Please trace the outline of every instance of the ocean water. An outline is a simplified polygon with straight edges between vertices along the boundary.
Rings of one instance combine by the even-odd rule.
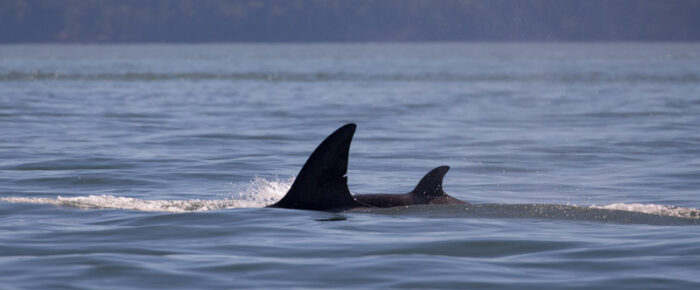
[[[525,44],[511,43],[426,43],[416,44],[11,45],[0,45],[0,289],[248,288],[610,288],[700,288],[700,43]],[[349,121],[359,125],[350,152],[348,178],[352,193],[400,193],[410,191],[424,173],[441,164],[452,166],[443,183],[447,193],[472,204],[452,206],[417,206],[336,213],[264,208],[282,197],[312,150],[331,132]]]

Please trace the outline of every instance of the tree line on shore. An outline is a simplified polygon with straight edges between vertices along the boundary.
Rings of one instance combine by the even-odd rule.
[[[0,0],[0,42],[280,42],[394,41],[700,41],[700,0],[483,0],[282,0],[123,0],[115,1],[91,0]]]

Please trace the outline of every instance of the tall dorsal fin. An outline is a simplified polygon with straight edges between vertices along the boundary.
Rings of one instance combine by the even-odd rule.
[[[360,203],[353,198],[349,191],[346,177],[350,144],[356,128],[355,124],[351,123],[343,126],[331,134],[314,150],[298,174],[290,189],[282,199],[269,207],[315,210],[341,210],[349,208],[367,206]]]
[[[414,190],[409,193],[414,199],[414,201],[424,203],[428,202],[435,197],[446,196],[446,194],[443,190],[442,185],[444,176],[450,168],[449,166],[440,166],[435,168],[426,174],[420,181],[414,189]]]

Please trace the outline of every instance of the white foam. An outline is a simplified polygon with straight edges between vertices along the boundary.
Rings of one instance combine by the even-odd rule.
[[[288,191],[295,179],[294,176],[286,180],[272,179],[268,180],[257,176],[254,180],[250,181],[248,185],[242,190],[237,191],[234,193],[232,198],[237,201],[238,205],[237,207],[249,208],[262,207],[272,204],[280,200],[284,195]]]
[[[235,190],[222,199],[212,200],[195,199],[187,200],[151,200],[128,197],[108,195],[95,195],[72,197],[41,198],[33,197],[1,197],[0,201],[14,203],[48,204],[81,208],[86,209],[116,209],[161,212],[172,212],[176,213],[206,211],[236,208],[259,208],[272,204],[282,198],[294,181],[293,177],[287,180],[256,178],[245,185],[234,186],[243,189]],[[627,211],[664,216],[694,219],[700,219],[700,209],[654,204],[620,203],[606,205],[591,205],[590,208]]]
[[[634,203],[630,204],[624,203],[616,203],[608,205],[591,205],[590,208],[617,210],[643,213],[664,216],[685,218],[694,219],[700,219],[700,210],[692,208],[687,208],[674,206],[651,204],[642,204]]]
[[[269,180],[262,178],[255,178],[241,191],[233,193],[231,197],[217,200],[204,200],[200,199],[184,200],[151,200],[109,195],[94,195],[74,197],[39,198],[33,197],[2,197],[0,201],[14,203],[48,204],[81,208],[86,209],[116,209],[161,212],[172,212],[176,213],[206,211],[234,208],[248,208],[263,207],[279,200],[286,192],[295,178],[284,181],[275,179]]]

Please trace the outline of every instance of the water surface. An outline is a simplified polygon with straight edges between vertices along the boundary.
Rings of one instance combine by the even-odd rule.
[[[268,287],[591,288],[668,288],[700,286],[700,239],[697,216],[700,198],[700,44],[633,43],[611,44],[491,44],[441,43],[436,44],[190,45],[0,45],[0,283],[10,288],[207,288]],[[350,153],[348,178],[351,192],[410,192],[422,175],[438,165],[451,165],[443,187],[450,195],[473,203],[469,206],[400,208],[342,213],[338,214],[261,208],[281,198],[312,149],[328,134],[348,121],[359,124]]]

